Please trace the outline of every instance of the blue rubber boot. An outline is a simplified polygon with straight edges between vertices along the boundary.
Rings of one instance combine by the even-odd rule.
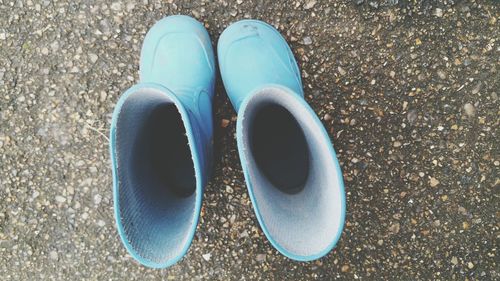
[[[329,137],[320,120],[304,99],[300,72],[292,53],[286,42],[276,29],[266,23],[255,20],[243,20],[230,25],[220,37],[218,44],[218,59],[223,82],[228,95],[238,115],[237,127],[236,131],[239,154],[251,200],[258,220],[263,231],[273,246],[283,254],[292,259],[302,261],[310,261],[326,255],[336,244],[343,229],[345,213],[345,195],[341,170]]]
[[[203,190],[211,170],[213,136],[212,103],[215,74],[214,56],[209,36],[202,24],[187,16],[170,16],[159,21],[148,32],[143,44],[140,63],[140,83],[127,90],[120,98],[114,110],[110,135],[110,148],[113,172],[115,217],[120,237],[129,253],[143,265],[155,268],[165,268],[175,263],[183,257],[191,244],[199,217]]]

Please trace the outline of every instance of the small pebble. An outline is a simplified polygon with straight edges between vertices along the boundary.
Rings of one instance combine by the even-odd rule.
[[[416,120],[418,116],[417,111],[415,110],[410,110],[407,115],[407,119],[410,124],[413,124]]]
[[[58,253],[55,251],[50,251],[49,255],[50,259],[54,260],[58,260]]]
[[[482,85],[482,83],[480,82],[478,83],[477,83],[475,87],[471,90],[471,93],[474,95],[478,94],[480,92]]]
[[[230,122],[230,120],[226,119],[222,119],[221,122],[221,127],[224,128],[228,127],[228,126]]]
[[[317,1],[315,0],[311,0],[307,2],[306,2],[303,7],[304,7],[305,11],[306,10],[313,8],[316,5]]]
[[[339,74],[343,76],[347,74],[347,73],[342,67],[338,66],[338,70]]]
[[[435,187],[440,183],[439,180],[435,179],[437,178],[431,177],[429,183],[431,187]]]
[[[266,257],[266,254],[257,254],[256,259],[259,263],[260,262],[265,261]]]
[[[90,55],[89,53],[89,58],[92,63],[94,63],[98,60],[98,56],[95,54],[91,53]]]
[[[438,77],[443,80],[445,80],[447,78],[447,74],[442,70],[438,70],[437,73]]]
[[[442,9],[438,8],[436,8],[434,14],[434,15],[438,17],[442,17],[443,16],[443,12]]]
[[[211,253],[206,253],[208,254],[203,254],[202,257],[205,261],[209,261],[211,258]]]
[[[307,36],[303,38],[303,43],[304,45],[308,45],[312,44],[313,41],[312,41],[311,37]]]
[[[470,103],[466,103],[463,108],[465,112],[465,114],[469,117],[474,117],[476,112],[475,107]]]
[[[116,11],[120,11],[122,8],[122,3],[118,2],[115,2],[111,4],[111,10]]]
[[[394,234],[395,234],[399,233],[400,229],[400,224],[397,222],[393,224],[389,227],[389,231],[390,231]]]
[[[465,230],[469,229],[470,226],[468,222],[466,221],[465,220],[462,224],[462,228]]]
[[[100,93],[100,97],[99,98],[100,102],[104,102],[107,98],[107,93],[105,91],[101,91]]]
[[[102,200],[102,196],[99,194],[95,194],[93,200],[94,198],[94,203],[95,205],[99,205],[100,204]]]

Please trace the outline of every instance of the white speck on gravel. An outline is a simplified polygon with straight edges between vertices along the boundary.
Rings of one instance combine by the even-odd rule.
[[[118,11],[122,10],[122,3],[120,2],[115,2],[111,4],[111,9],[114,11]]]
[[[443,16],[443,12],[442,9],[438,8],[436,8],[434,14],[434,15],[438,17],[442,17]]]
[[[51,260],[58,260],[58,253],[55,251],[50,251],[49,256]]]
[[[96,194],[95,196],[94,194],[94,203],[95,205],[99,205],[100,204],[102,200],[102,196],[100,194]]]
[[[306,2],[303,7],[307,10],[312,8],[316,5],[317,1],[315,0],[311,0],[307,2]]]
[[[474,106],[470,103],[466,103],[463,108],[464,108],[465,114],[469,117],[474,117],[476,112],[476,110]]]
[[[208,254],[203,254],[202,256],[205,261],[209,261],[211,258],[211,253],[206,253]]]
[[[90,61],[93,63],[94,63],[98,60],[98,56],[96,54],[90,53],[89,56]]]
[[[343,76],[347,74],[347,72],[340,66],[338,66],[338,70],[339,74]]]

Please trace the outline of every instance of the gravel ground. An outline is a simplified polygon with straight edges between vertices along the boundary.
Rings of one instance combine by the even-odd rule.
[[[210,1],[192,2],[146,0],[142,1],[0,1],[0,280],[278,280],[391,279],[492,280],[500,278],[497,253],[499,237],[499,110],[500,6],[493,1],[455,0],[434,1],[386,0],[322,1]],[[244,18],[262,19],[276,26],[290,43],[301,67],[307,99],[321,118],[329,131],[343,170],[347,194],[346,226],[337,248],[324,258],[310,263],[294,262],[280,255],[266,240],[256,221],[246,189],[236,149],[235,131],[236,117],[219,82],[215,101],[216,157],[215,175],[205,192],[203,210],[196,237],[187,255],[180,263],[166,270],[152,270],[139,265],[129,257],[119,239],[113,218],[111,173],[107,137],[112,109],[122,91],[138,81],[138,63],[142,38],[156,20],[171,14],[189,14],[204,22],[215,43],[222,30],[232,22]]]

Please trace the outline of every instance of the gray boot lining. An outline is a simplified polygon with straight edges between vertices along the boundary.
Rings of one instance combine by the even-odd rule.
[[[140,89],[136,92],[131,94],[124,103],[119,114],[116,129],[116,146],[117,172],[119,180],[118,195],[118,204],[121,223],[128,241],[138,255],[149,260],[160,263],[178,256],[184,248],[188,234],[191,229],[195,210],[196,186],[194,167],[182,118],[175,105],[165,94],[158,90],[150,89]]]
[[[293,255],[304,256],[316,255],[324,251],[335,242],[339,230],[342,226],[341,216],[342,208],[342,192],[335,158],[330,152],[331,141],[320,130],[324,130],[320,122],[315,122],[317,118],[313,111],[304,106],[293,94],[278,88],[267,88],[253,95],[245,107],[240,109],[241,134],[244,148],[243,157],[248,169],[249,185],[253,192],[257,207],[262,221],[273,240],[286,251]],[[294,194],[284,192],[274,184],[258,164],[254,156],[255,150],[251,148],[255,138],[253,124],[262,110],[270,105],[282,107],[290,113],[290,118],[294,118],[298,125],[302,129],[306,142],[302,143],[295,140],[288,140],[296,145],[307,145],[308,155],[308,163],[304,163],[300,166],[308,169],[307,178],[301,190]],[[280,137],[270,133],[269,139]],[[286,172],[276,177],[287,177]],[[297,146],[297,152],[303,149]],[[280,132],[278,127],[275,132]]]

